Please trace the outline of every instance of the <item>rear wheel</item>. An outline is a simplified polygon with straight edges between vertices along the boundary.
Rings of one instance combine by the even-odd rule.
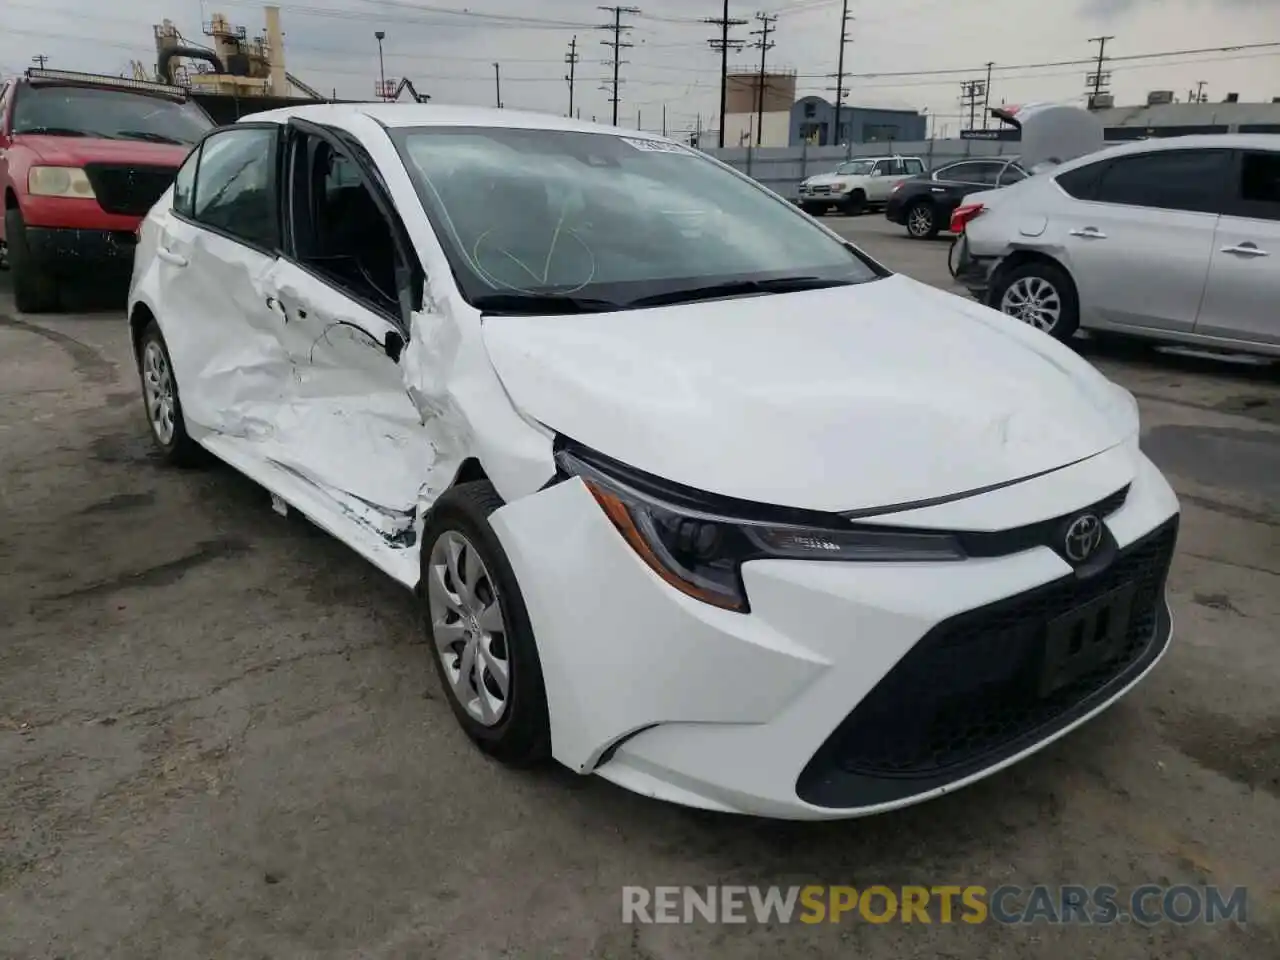
[[[13,208],[5,212],[5,231],[8,263],[12,278],[15,306],[22,313],[42,313],[57,309],[58,299],[55,279],[50,271],[33,257],[28,244],[25,222],[19,209]]]
[[[138,344],[138,362],[145,409],[153,440],[165,460],[177,466],[194,466],[203,462],[203,449],[187,434],[177,384],[167,346],[156,322],[152,320],[144,330]]]
[[[1069,341],[1079,327],[1079,311],[1077,294],[1069,276],[1056,264],[1038,260],[1019,265],[997,277],[990,294],[990,303],[1002,312],[1025,322],[1063,342]]]
[[[926,201],[916,201],[909,206],[905,212],[905,221],[908,234],[912,239],[931,239],[937,236],[940,230],[937,211],[933,204]]]

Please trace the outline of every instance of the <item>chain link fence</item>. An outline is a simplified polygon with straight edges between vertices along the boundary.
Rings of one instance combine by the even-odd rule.
[[[753,178],[777,193],[790,199],[796,199],[798,184],[810,176],[833,171],[840,162],[853,158],[899,155],[920,158],[927,169],[970,157],[1017,156],[1019,143],[982,140],[937,139],[924,141],[882,142],[819,147],[806,144],[793,147],[755,148],[706,148],[705,152]]]

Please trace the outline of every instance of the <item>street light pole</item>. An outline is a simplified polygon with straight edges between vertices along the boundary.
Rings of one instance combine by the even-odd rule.
[[[379,30],[375,32],[375,37],[378,43],[380,75],[380,82],[379,93],[384,102],[387,98],[386,93],[386,83],[383,53],[383,41],[386,35],[384,31]]]

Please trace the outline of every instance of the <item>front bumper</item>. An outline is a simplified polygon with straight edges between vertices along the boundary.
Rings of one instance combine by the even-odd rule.
[[[1011,554],[935,564],[866,564],[771,560],[746,563],[742,575],[753,609],[748,616],[712,608],[671,589],[636,558],[580,481],[573,479],[501,508],[491,519],[518,576],[538,641],[551,715],[552,747],[556,758],[577,772],[594,772],[626,788],[665,800],[714,810],[796,819],[862,816],[923,801],[991,774],[1062,736],[1125,694],[1161,657],[1171,634],[1163,587],[1176,533],[1177,499],[1154,466],[1137,451],[1104,454],[1073,469],[936,509],[937,524],[989,530],[992,516],[1025,522],[1032,504],[1061,503],[1060,515],[1095,503],[1120,474],[1111,468],[1125,460],[1131,482],[1125,503],[1105,519],[1120,554],[1104,572],[1082,581],[1051,548],[1036,545]],[[1124,578],[1138,582],[1128,645],[1113,663],[1042,700],[1028,697],[1024,677],[1044,657],[1044,623],[1051,615],[1105,593]]]
[[[136,234],[130,231],[70,228],[28,227],[26,231],[27,243],[34,261],[55,272],[67,269],[113,269],[127,274],[131,269],[136,245]]]

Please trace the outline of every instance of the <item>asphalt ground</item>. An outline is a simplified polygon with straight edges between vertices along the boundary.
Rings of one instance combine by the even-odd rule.
[[[844,823],[790,824],[708,814],[657,803],[560,769],[514,773],[483,759],[456,727],[419,636],[411,597],[347,549],[299,519],[272,514],[267,493],[225,468],[177,472],[152,456],[118,295],[83,288],[83,312],[27,318],[16,313],[0,277],[0,959],[23,958],[562,958],[602,960],[742,960],[788,958],[1260,958],[1280,956],[1280,656],[1280,381],[1273,367],[1082,345],[1087,357],[1140,398],[1145,447],[1177,487],[1185,513],[1170,585],[1175,644],[1150,679],[1115,708],[1031,759],[954,795],[895,814]],[[1246,923],[1008,925],[995,922],[869,922],[854,912],[838,923],[626,924],[621,917],[624,885],[984,885],[1198,885],[1248,888]],[[946,288],[945,242],[913,243],[878,216],[829,221],[891,267]]]

